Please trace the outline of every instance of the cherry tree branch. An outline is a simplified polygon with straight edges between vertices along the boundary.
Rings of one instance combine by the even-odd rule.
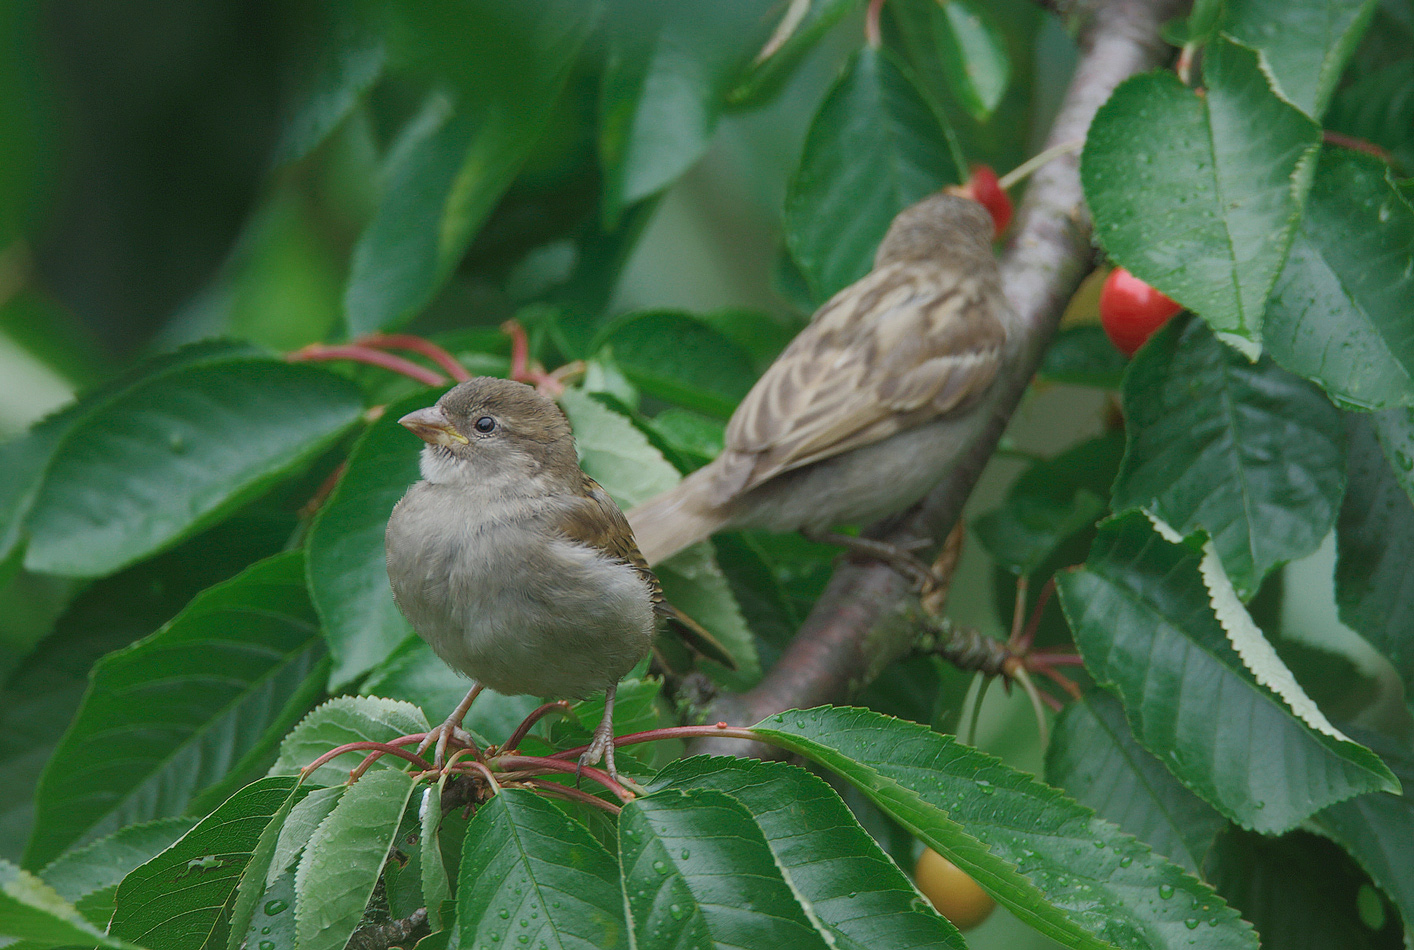
[[[1093,264],[1090,219],[1083,203],[1077,154],[1065,154],[1036,171],[1020,209],[1014,235],[1000,259],[1005,294],[1024,325],[1019,357],[993,393],[988,406],[989,424],[974,448],[913,510],[871,527],[868,535],[905,546],[926,539],[942,540],[961,515],[962,508],[1037,369],[1057,329],[1065,305]],[[786,652],[757,686],[744,693],[719,695],[708,717],[746,726],[785,709],[847,700],[887,666],[910,650],[919,630],[910,617],[917,604],[904,577],[879,563],[845,563],[838,570]],[[1124,78],[1160,63],[1165,47],[1159,37],[1160,24],[1180,12],[1183,0],[1103,0],[1094,4],[1080,36],[1081,54],[1046,147],[1084,138],[1097,109]],[[759,753],[761,746],[741,741],[717,740],[700,744],[714,752]]]

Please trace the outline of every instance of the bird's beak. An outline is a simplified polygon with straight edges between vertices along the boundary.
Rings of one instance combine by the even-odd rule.
[[[457,444],[468,444],[469,439],[456,431],[442,409],[435,405],[409,413],[397,421],[427,443],[451,447]]]

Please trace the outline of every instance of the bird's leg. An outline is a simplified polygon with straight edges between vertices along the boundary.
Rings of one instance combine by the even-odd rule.
[[[419,756],[435,743],[434,767],[441,769],[446,761],[446,751],[449,741],[455,737],[460,745],[471,746],[470,735],[459,727],[472,704],[484,687],[477,681],[463,699],[444,722],[427,733],[417,751]]]
[[[592,741],[580,758],[578,763],[580,768],[594,766],[602,759],[605,763],[605,769],[615,782],[619,781],[615,762],[613,725],[612,718],[615,695],[617,687],[615,683],[606,689],[604,711],[602,718],[594,733]]]
[[[914,583],[918,592],[928,591],[937,581],[937,577],[930,567],[905,547],[885,541],[831,532],[813,532],[806,534],[811,540],[844,547],[856,558],[876,560],[892,568]]]

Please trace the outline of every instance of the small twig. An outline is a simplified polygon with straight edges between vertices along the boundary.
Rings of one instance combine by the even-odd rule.
[[[361,927],[352,934],[344,950],[384,950],[399,945],[410,945],[430,933],[427,908],[419,908],[407,917],[378,924],[371,924]]]
[[[320,767],[338,756],[348,752],[370,750],[378,750],[379,754],[391,754],[404,759],[425,769],[432,769],[432,764],[414,754],[389,743],[363,741],[345,744],[325,753],[301,770],[301,774],[306,776],[313,773]],[[367,767],[361,764],[360,768]]]
[[[594,781],[608,789],[626,803],[634,800],[634,795],[606,772],[594,767],[573,765],[556,758],[550,758],[531,756],[504,755],[493,758],[494,763],[507,773],[519,772],[538,773],[552,772],[581,775]],[[503,776],[503,781],[508,780],[507,776]]]
[[[1329,130],[1324,130],[1323,135],[1324,142],[1346,148],[1363,152],[1379,158],[1387,164],[1393,164],[1393,157],[1390,152],[1379,146],[1362,139]]]
[[[761,741],[761,737],[749,728],[728,726],[724,721],[711,726],[689,726],[669,727],[615,737],[613,743],[615,748],[644,742],[675,739],[732,738],[754,741]],[[552,754],[551,759],[575,759],[589,749],[586,745]]]
[[[528,778],[525,783],[546,794],[598,808],[616,816],[621,812],[622,808],[582,790],[540,778]]]
[[[286,355],[286,360],[292,362],[348,360],[378,367],[398,373],[428,386],[443,386],[449,381],[442,375],[396,355],[354,344],[332,346],[316,343],[307,346]]]
[[[558,710],[569,716],[571,709],[571,704],[564,700],[544,704],[533,711],[521,722],[501,747],[501,751],[511,751],[516,749],[537,722],[552,711]]]
[[[468,381],[472,377],[465,367],[449,352],[442,347],[425,338],[409,334],[388,334],[376,333],[357,339],[354,344],[381,349],[393,348],[407,350],[424,356],[436,363],[454,380],[459,383]]]

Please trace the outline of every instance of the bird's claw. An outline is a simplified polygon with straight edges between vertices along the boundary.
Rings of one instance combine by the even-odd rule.
[[[602,725],[595,733],[592,742],[581,755],[578,761],[579,769],[596,766],[602,759],[605,770],[614,782],[620,782],[615,761],[615,750],[612,731],[603,729]]]

